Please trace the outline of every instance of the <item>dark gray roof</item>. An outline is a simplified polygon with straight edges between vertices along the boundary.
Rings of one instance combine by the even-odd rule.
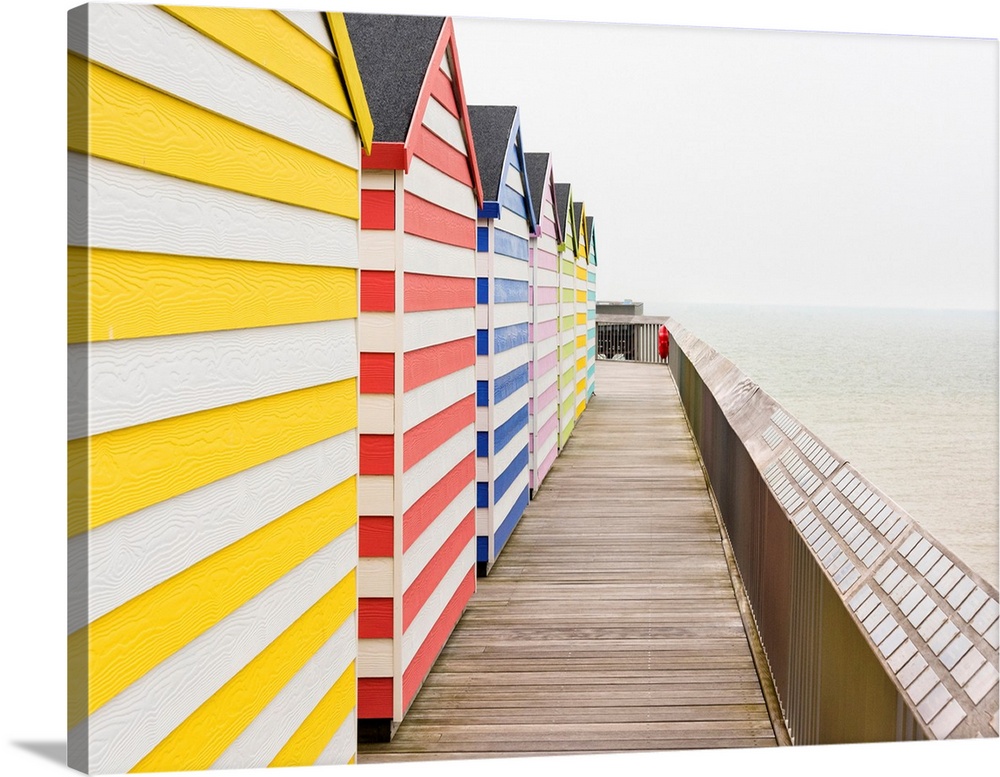
[[[594,220],[592,216],[586,216],[586,222],[589,245],[589,253],[595,257],[595,265],[596,263],[596,244],[594,238],[593,230]]]
[[[473,138],[473,143],[483,189],[483,201],[499,201],[499,186],[505,163],[508,144],[517,110],[516,106],[477,106],[469,105],[468,109]]]
[[[404,142],[408,131],[431,56],[438,41],[445,18],[401,15],[344,13],[346,22],[374,125],[374,140],[380,142]]]
[[[580,228],[581,216],[583,208],[583,202],[573,202],[573,213],[574,225],[578,232],[578,236],[580,233]]]
[[[525,153],[528,183],[531,194],[535,224],[541,224],[541,204],[544,197],[546,183],[545,176],[549,157],[549,153]]]
[[[571,185],[567,184],[556,183],[556,209],[557,215],[560,220],[564,218],[568,210]],[[573,233],[575,234],[576,230],[575,225],[567,225],[563,224],[563,236],[568,231],[567,226],[571,227]]]

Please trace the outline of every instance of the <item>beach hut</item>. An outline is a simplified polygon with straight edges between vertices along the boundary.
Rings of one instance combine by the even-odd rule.
[[[571,184],[556,183],[556,211],[563,224],[562,238],[558,245],[559,257],[559,321],[558,325],[559,371],[559,429],[558,446],[560,451],[564,448],[572,433],[575,423],[576,347],[575,343],[576,299],[576,260],[578,245],[579,224],[574,216]]]
[[[476,586],[476,219],[482,196],[452,20],[442,17],[346,14],[346,21],[371,105],[375,129],[372,155],[363,159],[361,203],[360,400],[359,649],[358,711],[361,737],[388,740],[406,713]]]
[[[532,358],[530,365],[531,393],[529,484],[533,496],[544,479],[558,453],[558,434],[559,362],[558,358],[559,280],[559,243],[562,231],[561,220],[556,208],[555,183],[551,155],[547,153],[526,153],[525,158],[534,211],[535,229],[529,240],[529,262],[532,320],[530,331]]]
[[[586,396],[588,403],[595,390],[596,354],[596,278],[597,256],[597,243],[593,217],[587,216],[587,231],[589,236],[587,270],[587,389]]]
[[[536,226],[521,137],[519,110],[513,106],[470,106],[469,111],[483,191],[483,202],[478,214],[477,251],[477,349],[476,353],[477,401],[476,427],[477,443],[476,485],[477,562],[480,575],[487,574],[522,515],[530,498],[529,475],[529,416],[531,397],[529,331],[532,323],[529,301],[529,237]]]
[[[68,100],[69,271],[68,612],[68,764],[93,774],[353,762],[356,750],[357,344],[359,173],[363,146],[371,142],[371,120],[343,18],[340,14],[95,4],[69,11]]]
[[[590,239],[584,202],[573,202],[574,219],[577,226],[579,235],[574,272],[576,281],[575,290],[575,327],[575,418],[579,418],[586,408],[587,392],[587,263]]]

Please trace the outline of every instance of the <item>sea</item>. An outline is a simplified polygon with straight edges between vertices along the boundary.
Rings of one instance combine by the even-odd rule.
[[[708,305],[646,302],[645,315],[669,316],[728,358],[837,455],[846,459],[924,528],[994,586],[998,586],[999,509],[998,490],[1000,419],[998,396],[998,311],[925,310]]]

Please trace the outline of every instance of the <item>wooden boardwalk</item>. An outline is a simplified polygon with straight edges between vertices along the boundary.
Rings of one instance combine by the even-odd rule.
[[[360,745],[358,763],[555,754],[774,746],[776,740],[731,579],[717,520],[671,375],[663,366],[598,361],[597,393],[487,578],[480,578],[475,595],[391,743]]]

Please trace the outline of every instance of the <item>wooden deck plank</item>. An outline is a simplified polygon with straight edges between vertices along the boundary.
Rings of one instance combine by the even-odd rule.
[[[613,752],[774,746],[776,742],[733,588],[715,512],[672,379],[662,366],[598,361],[597,391],[488,577],[478,580],[478,589],[391,743],[360,744],[358,763]]]

